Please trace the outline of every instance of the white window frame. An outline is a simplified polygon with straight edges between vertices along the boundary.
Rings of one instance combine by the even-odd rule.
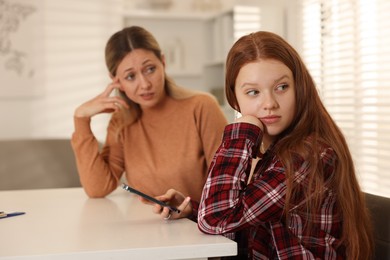
[[[316,83],[323,101],[328,110],[345,135],[353,157],[361,185],[364,191],[390,198],[390,68],[390,22],[387,17],[390,10],[390,1],[384,0],[300,0],[302,39],[302,56],[310,71]]]

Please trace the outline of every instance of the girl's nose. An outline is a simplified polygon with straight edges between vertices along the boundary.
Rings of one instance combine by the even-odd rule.
[[[278,107],[278,104],[273,94],[271,93],[267,93],[269,94],[265,94],[264,100],[263,107],[265,110],[270,110],[274,109]]]

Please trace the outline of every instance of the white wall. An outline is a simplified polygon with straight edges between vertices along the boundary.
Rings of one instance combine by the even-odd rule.
[[[23,138],[69,138],[73,131],[73,112],[76,107],[101,92],[109,82],[108,76],[104,61],[104,47],[109,36],[122,27],[122,12],[124,3],[130,6],[138,1],[130,0],[44,0],[44,11],[45,20],[44,29],[44,78],[43,91],[35,97],[11,98],[0,98],[0,139]],[[93,129],[99,140],[104,140],[105,133],[108,117],[103,115],[93,119]],[[273,1],[271,6],[267,0],[253,1],[240,1],[247,4],[251,2],[283,9],[285,13],[286,6],[293,5],[294,1],[283,0]],[[190,7],[191,0],[177,0],[177,10]],[[284,22],[286,17],[273,17],[271,12],[268,17],[273,20],[267,24],[272,27],[273,22]],[[229,6],[238,1],[232,0],[221,0],[222,5]]]
[[[104,47],[108,37],[122,26],[122,20],[120,14],[122,6],[122,0],[61,0],[49,1],[45,0],[44,5],[44,48],[44,82],[43,91],[35,97],[30,97],[6,99],[0,99],[0,115],[1,123],[0,138],[27,138],[50,137],[70,137],[73,130],[73,112],[76,106],[97,94],[104,88],[109,79],[104,64]],[[94,126],[100,134],[105,128],[104,116],[94,122]]]

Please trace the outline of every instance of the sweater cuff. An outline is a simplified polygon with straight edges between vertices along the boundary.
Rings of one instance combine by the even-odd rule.
[[[93,134],[91,128],[90,121],[91,123],[91,118],[85,117],[74,117],[74,120],[75,132],[81,135],[86,135]]]
[[[235,139],[248,139],[254,143],[258,143],[262,140],[263,133],[259,127],[255,125],[248,123],[241,122],[239,123],[232,123],[226,126],[225,129],[223,138],[224,140]]]
[[[223,142],[224,142],[237,139],[245,140],[249,140],[252,144],[253,145],[252,150],[252,157],[255,158],[257,157],[263,136],[263,132],[258,126],[248,123],[244,122],[240,122],[238,123],[232,123],[226,126],[225,129],[223,138]]]
[[[191,221],[197,222],[198,213],[199,203],[195,201],[191,200],[192,209],[192,213],[191,216],[188,217],[188,219],[193,220]]]

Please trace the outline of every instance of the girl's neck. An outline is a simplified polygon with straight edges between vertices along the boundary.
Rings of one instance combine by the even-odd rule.
[[[260,147],[260,151],[263,155],[266,152],[272,143],[273,141],[272,139],[266,136],[263,136],[263,137]]]

